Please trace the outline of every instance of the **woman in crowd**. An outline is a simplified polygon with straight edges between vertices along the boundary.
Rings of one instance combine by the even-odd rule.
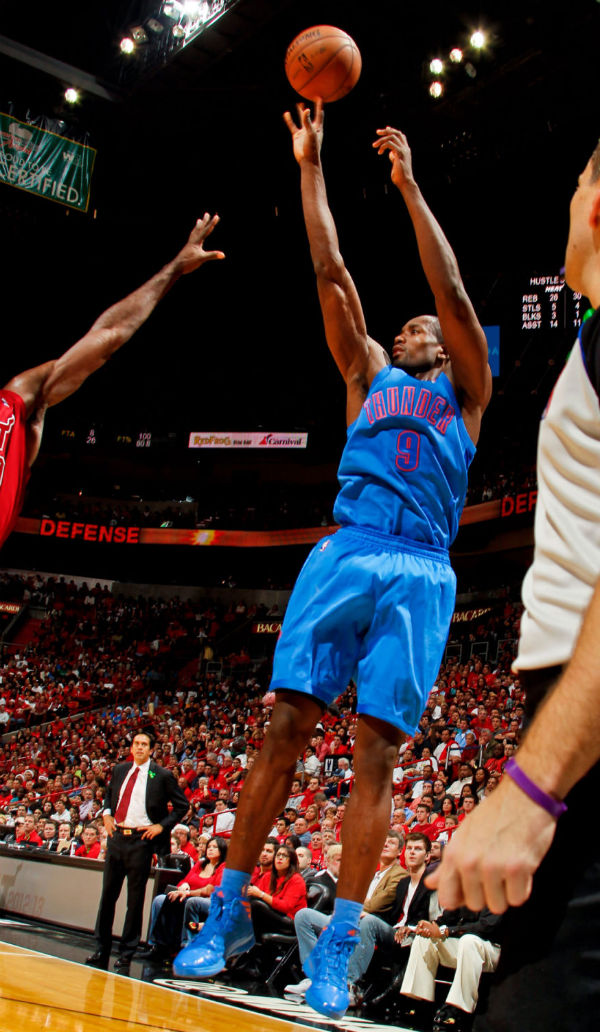
[[[489,772],[485,767],[481,766],[476,769],[473,776],[471,784],[479,800],[483,797],[489,777]]]
[[[456,806],[454,798],[447,794],[442,801],[440,812],[430,823],[432,838],[436,837],[447,828],[446,817],[456,815]]]
[[[311,834],[320,829],[319,813],[318,806],[312,803],[307,806],[304,816],[308,824],[308,830]]]
[[[252,917],[256,937],[259,942],[265,932],[280,932],[294,934],[294,925],[293,918],[298,911],[306,906],[306,885],[298,870],[298,862],[295,850],[286,845],[280,845],[276,851],[269,890],[265,891],[251,885],[248,889],[248,894],[251,899]]]
[[[156,895],[152,905],[151,924],[148,939],[149,950],[141,956],[153,961],[163,962],[180,947],[182,940],[186,941],[189,933],[188,924],[195,923],[208,913],[211,895],[215,887],[220,884],[227,852],[227,841],[215,836],[209,840],[206,849],[206,857],[198,860],[187,875],[169,893]]]
[[[458,799],[456,812],[459,813],[463,810],[463,806],[465,798],[470,797],[474,799],[476,798],[474,790],[471,784],[465,784],[460,793],[459,799]]]

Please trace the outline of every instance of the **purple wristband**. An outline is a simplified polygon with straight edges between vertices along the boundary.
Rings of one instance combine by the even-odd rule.
[[[504,767],[504,771],[519,787],[530,799],[540,806],[554,818],[557,819],[569,809],[564,802],[557,800],[553,797],[545,792],[529,778],[519,766],[514,758],[510,758]]]

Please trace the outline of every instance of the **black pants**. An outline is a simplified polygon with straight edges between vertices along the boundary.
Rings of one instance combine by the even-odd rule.
[[[551,847],[535,875],[531,897],[523,906],[508,910],[503,928],[501,959],[488,998],[473,1027],[478,1032],[596,1032],[600,1026],[600,853],[595,826],[595,814],[600,796],[600,764],[597,764],[571,791],[566,800],[568,812],[559,819]],[[520,676],[527,690],[528,707],[542,697],[557,680],[561,668],[549,668]]]
[[[127,879],[127,909],[121,939],[120,952],[121,956],[131,956],[135,952],[141,937],[145,892],[154,850],[152,840],[142,839],[141,834],[136,832],[128,836],[116,831],[108,841],[103,880],[103,886],[96,924],[95,933],[99,949],[108,956],[112,946],[112,933],[116,904],[121,892],[124,880]]]

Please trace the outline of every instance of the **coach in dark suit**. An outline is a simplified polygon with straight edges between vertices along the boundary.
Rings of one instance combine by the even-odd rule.
[[[112,930],[116,905],[125,879],[127,879],[127,910],[121,939],[119,956],[115,962],[115,970],[127,970],[141,936],[145,890],[154,853],[161,854],[170,852],[170,831],[187,813],[190,804],[172,774],[151,759],[154,738],[151,732],[144,730],[136,733],[132,743],[133,763],[127,762],[116,765],[107,791],[103,820],[108,835],[102,894],[99,906],[95,932],[98,948],[85,962],[107,970],[112,942]]]

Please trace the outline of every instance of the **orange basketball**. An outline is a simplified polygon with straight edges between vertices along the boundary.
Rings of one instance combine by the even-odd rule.
[[[295,38],[287,49],[285,63],[285,72],[292,87],[302,96],[310,100],[320,97],[326,102],[332,102],[346,95],[356,84],[361,72],[362,62],[360,52],[353,39],[342,29],[326,25],[318,25],[304,31]]]

